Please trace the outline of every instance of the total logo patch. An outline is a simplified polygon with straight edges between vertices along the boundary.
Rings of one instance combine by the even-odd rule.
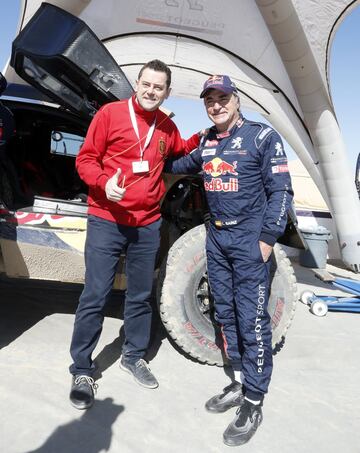
[[[282,165],[277,165],[272,167],[272,172],[273,174],[282,173],[288,173],[289,171],[287,163]]]

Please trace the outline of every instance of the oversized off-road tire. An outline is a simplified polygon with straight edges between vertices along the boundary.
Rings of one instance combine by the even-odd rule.
[[[222,338],[213,320],[213,311],[211,297],[208,290],[205,253],[205,240],[206,232],[203,224],[192,229],[179,238],[173,245],[169,251],[167,259],[160,271],[158,281],[158,299],[160,315],[163,323],[170,336],[185,354],[203,363],[214,365],[223,366],[226,361],[222,349]],[[298,298],[296,280],[292,266],[284,251],[277,243],[274,248],[272,263],[272,277],[271,292],[268,309],[270,314],[273,334],[273,349],[275,353],[283,344],[287,330],[291,324]]]

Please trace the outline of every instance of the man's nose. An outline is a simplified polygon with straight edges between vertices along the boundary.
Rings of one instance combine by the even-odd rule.
[[[154,86],[150,85],[149,85],[147,89],[148,94],[149,93],[153,93],[154,91]]]

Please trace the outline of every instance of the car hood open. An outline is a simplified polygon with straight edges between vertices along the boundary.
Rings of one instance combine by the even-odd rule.
[[[74,112],[83,116],[92,117],[100,106],[108,102],[129,97],[133,93],[133,89],[123,72],[109,52],[92,31],[82,20],[54,5],[43,3],[31,19],[16,38],[13,43],[10,63],[19,76],[52,99]]]

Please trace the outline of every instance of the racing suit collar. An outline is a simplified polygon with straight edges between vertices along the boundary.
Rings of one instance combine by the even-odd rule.
[[[213,130],[215,134],[216,138],[216,139],[220,140],[223,138],[225,138],[231,136],[237,129],[241,127],[244,122],[244,118],[241,113],[240,116],[236,123],[228,130],[223,132],[218,132],[215,126],[214,126],[209,130],[211,131]]]

